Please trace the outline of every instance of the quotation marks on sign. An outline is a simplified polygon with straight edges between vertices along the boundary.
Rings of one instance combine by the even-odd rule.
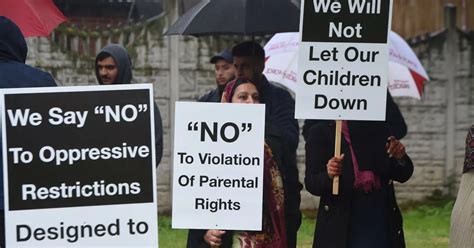
[[[94,109],[94,114],[99,115],[104,115],[107,123],[112,121],[117,122],[121,122],[122,120],[127,122],[131,122],[135,121],[139,113],[143,113],[148,111],[148,104],[140,104],[137,106],[130,104],[122,106],[118,105],[112,106],[107,105],[103,106],[96,106]]]
[[[188,122],[188,131],[195,132],[200,130],[200,141],[202,142],[206,141],[206,137],[213,142],[217,142],[219,137],[223,141],[229,143],[235,142],[239,137],[241,133],[250,132],[252,129],[252,123],[241,123],[240,126],[238,124],[231,122],[227,122],[219,126],[220,123],[214,122],[210,125],[205,122]]]

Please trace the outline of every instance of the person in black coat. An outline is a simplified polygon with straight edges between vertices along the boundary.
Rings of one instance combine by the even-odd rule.
[[[0,88],[11,88],[34,87],[50,87],[57,86],[52,76],[48,73],[33,67],[25,64],[28,48],[24,37],[17,25],[7,18],[0,15]],[[5,243],[4,218],[3,171],[3,168],[0,171],[0,246],[4,247]],[[1,154],[0,156],[0,161],[3,161]]]
[[[405,148],[393,135],[385,122],[343,121],[343,134],[341,140],[341,156],[334,158],[335,128],[335,121],[321,121],[311,127],[306,145],[306,162],[305,185],[307,190],[312,194],[320,197],[313,247],[324,248],[380,248],[396,248],[405,247],[401,213],[396,202],[393,181],[406,182],[411,176],[413,172],[413,166],[412,162],[405,152]],[[339,195],[332,195],[332,180],[334,176],[340,176]]]
[[[28,49],[25,39],[17,25],[7,18],[0,15],[0,88],[40,87],[44,87],[57,86],[52,76],[48,73],[33,67],[25,64],[27,55]]]

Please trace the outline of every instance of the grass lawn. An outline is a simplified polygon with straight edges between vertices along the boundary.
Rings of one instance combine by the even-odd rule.
[[[422,205],[407,211],[403,211],[405,237],[408,248],[420,248],[424,247],[435,248],[444,248],[448,247],[450,223],[451,212],[454,204],[454,201],[445,201],[432,204]]]
[[[444,248],[448,246],[449,229],[451,212],[453,205],[452,201],[443,201],[433,203],[433,202],[415,206],[406,207],[403,211],[405,238],[406,238],[407,248]],[[159,243],[161,248],[182,248],[186,246],[187,230],[177,230],[171,229],[171,218],[168,216],[159,216]],[[305,248],[310,248],[312,244],[315,221],[315,212],[305,212],[302,225],[298,234],[298,247]]]

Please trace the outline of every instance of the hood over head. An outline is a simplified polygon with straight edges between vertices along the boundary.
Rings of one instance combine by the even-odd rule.
[[[104,84],[103,83],[100,77],[97,65],[98,59],[103,53],[110,55],[114,60],[118,69],[118,73],[114,83],[112,84],[130,84],[132,79],[132,64],[131,59],[128,53],[125,48],[117,44],[109,44],[100,51],[97,56],[95,62],[95,69],[96,77],[99,83],[100,84]]]
[[[0,59],[4,59],[11,60],[22,63],[25,63],[28,49],[25,39],[19,28],[16,24],[6,17],[0,15]]]

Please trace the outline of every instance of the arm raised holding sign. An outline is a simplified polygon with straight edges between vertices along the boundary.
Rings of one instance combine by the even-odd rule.
[[[333,121],[322,121],[312,127],[306,145],[306,168],[305,185],[308,191],[314,195],[321,196],[313,247],[320,247],[343,248],[348,246],[373,248],[380,247],[404,247],[404,241],[401,215],[395,199],[393,181],[406,182],[411,176],[413,172],[413,165],[405,150],[404,145],[390,134],[387,124],[383,122],[344,121],[342,125],[341,156],[334,156],[334,134],[335,126]],[[332,195],[332,179],[335,175],[340,177],[339,195]]]

